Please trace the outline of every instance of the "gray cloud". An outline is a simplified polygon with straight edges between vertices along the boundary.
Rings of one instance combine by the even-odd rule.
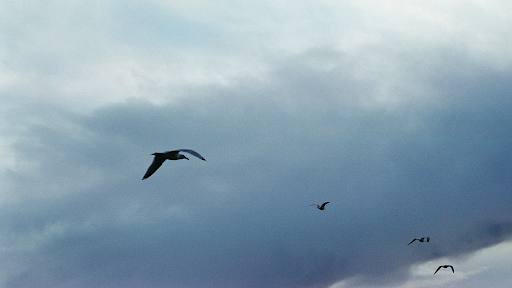
[[[105,287],[115,283],[125,287],[153,286],[202,287],[322,287],[344,278],[361,274],[370,284],[406,280],[405,269],[412,263],[476,250],[509,238],[510,202],[510,114],[506,105],[492,104],[477,106],[456,105],[448,109],[407,105],[393,108],[368,108],[357,102],[345,102],[343,96],[348,90],[363,95],[367,86],[336,69],[324,70],[309,69],[300,62],[293,68],[287,64],[276,70],[274,81],[280,85],[257,89],[242,83],[234,88],[199,89],[193,101],[158,106],[139,100],[102,108],[84,116],[57,109],[50,117],[45,110],[31,116],[35,121],[26,121],[19,142],[12,145],[19,158],[38,165],[25,173],[11,171],[6,176],[12,190],[21,191],[13,206],[3,212],[3,245],[11,255],[23,255],[16,263],[21,268],[4,282],[6,287],[57,286]],[[167,163],[149,180],[140,180],[151,159],[151,153],[173,148],[194,148],[208,158],[206,163],[193,160]],[[457,81],[480,88],[473,92],[493,89],[484,76],[481,84],[474,82],[481,77],[467,77]],[[409,239],[424,235],[432,237],[431,244],[421,247],[405,247]],[[319,211],[306,204],[331,201],[326,211]],[[341,54],[329,52],[328,59],[343,58]],[[291,103],[276,97],[287,94]],[[315,55],[304,60],[319,61]],[[325,88],[338,77],[341,81]]]
[[[114,5],[86,9],[85,17],[94,17],[93,25],[82,26],[80,21],[42,21],[41,40],[24,27],[21,34],[1,32],[11,45],[34,41],[45,49],[20,44],[21,49],[5,48],[9,56],[0,72],[16,70],[21,80],[2,90],[3,107],[0,143],[9,157],[2,165],[2,208],[0,212],[1,286],[12,287],[321,287],[355,276],[362,283],[396,285],[407,280],[410,265],[442,257],[464,257],[473,251],[510,239],[511,113],[509,69],[474,56],[476,48],[436,42],[431,34],[426,48],[408,35],[418,23],[399,33],[386,22],[383,29],[355,32],[364,43],[321,44],[315,42],[299,48],[291,47],[310,38],[251,43],[262,37],[252,24],[238,31],[236,14],[217,26],[205,26],[213,18],[192,17],[160,7],[131,4],[124,10]],[[205,156],[207,163],[195,159],[165,163],[150,179],[140,181],[152,159],[151,152],[190,147]],[[179,49],[215,45],[183,61]],[[405,246],[413,237],[431,236],[429,244]],[[330,201],[325,212],[305,205]],[[89,31],[80,42],[75,40],[76,27]],[[61,54],[57,48],[66,39],[73,43]],[[211,60],[224,53],[223,48],[237,55]],[[273,45],[280,47],[264,53],[257,50]],[[101,13],[113,14],[112,22],[105,21]],[[271,38],[286,34],[286,29],[273,32]],[[63,25],[64,35],[51,31]],[[234,32],[231,42],[218,44]],[[112,42],[95,40],[114,35]],[[82,97],[75,102],[68,92]],[[235,67],[249,66],[239,74]],[[317,27],[334,25],[328,20]],[[293,18],[280,21],[286,27]],[[364,36],[377,39],[365,42]],[[349,33],[337,36],[349,39]]]

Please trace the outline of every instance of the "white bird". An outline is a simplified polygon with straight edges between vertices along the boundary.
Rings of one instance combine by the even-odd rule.
[[[307,206],[312,206],[316,205],[319,210],[323,210],[325,209],[325,205],[331,202],[324,202],[326,203],[321,204],[323,205],[313,204]]]
[[[452,265],[442,265],[438,267],[436,271],[435,271],[433,275],[437,273],[441,268],[449,268],[449,266],[452,270],[452,273],[454,273],[454,269]]]
[[[200,154],[192,150],[188,149],[180,149],[172,151],[167,151],[162,153],[158,153],[158,152],[151,154],[155,156],[152,163],[145,174],[142,179],[143,180],[150,177],[163,163],[166,160],[174,160],[185,159],[189,160],[187,157],[182,154],[178,153],[181,152],[185,152],[193,155],[197,157],[202,160],[207,161]]]
[[[418,240],[420,242],[429,242],[430,238],[428,237],[423,237],[421,238],[416,238],[411,241],[407,246],[414,242],[414,241]]]

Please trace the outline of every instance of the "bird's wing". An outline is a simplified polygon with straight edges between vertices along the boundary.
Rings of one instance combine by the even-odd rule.
[[[152,163],[146,172],[142,179],[143,180],[150,177],[163,163],[166,160],[165,157],[157,155],[155,155],[155,156]]]
[[[175,150],[171,151],[167,151],[161,154],[165,154],[166,155],[168,159],[178,159],[178,157],[180,150]]]
[[[452,273],[454,273],[454,269],[453,266],[450,265],[449,267],[451,267],[452,271]]]
[[[441,268],[443,267],[441,266],[439,266],[435,272],[433,273],[436,274],[440,269]]]
[[[414,241],[419,240],[415,238],[415,239],[412,240],[407,246],[414,242]]]
[[[187,149],[180,149],[176,151],[178,151],[185,152],[193,155],[197,157],[202,160],[206,161],[206,159],[200,155],[200,154],[193,150]]]
[[[431,237],[426,237],[426,242],[429,242],[430,238]]]
[[[331,202],[326,202],[322,204],[320,208],[324,208],[326,204],[330,203]]]

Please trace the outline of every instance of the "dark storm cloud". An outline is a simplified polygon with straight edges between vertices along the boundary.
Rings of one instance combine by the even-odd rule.
[[[85,115],[56,109],[53,114],[31,111],[31,117],[19,116],[22,138],[13,146],[18,158],[36,165],[23,172],[10,170],[7,174],[9,185],[20,194],[14,204],[1,212],[4,247],[12,247],[4,254],[22,256],[14,262],[21,268],[5,283],[6,287],[52,287],[56,286],[95,287],[121,286],[126,287],[321,287],[358,274],[370,284],[406,280],[405,271],[412,263],[470,252],[510,238],[512,154],[510,104],[497,96],[511,94],[502,72],[491,69],[494,82],[472,69],[454,78],[457,86],[470,87],[460,92],[476,105],[460,105],[456,95],[446,92],[457,89],[447,81],[428,83],[446,95],[445,105],[422,106],[414,103],[393,107],[365,106],[375,95],[380,83],[368,78],[352,77],[359,68],[339,52],[318,49],[285,61],[270,74],[269,84],[260,87],[243,78],[236,86],[196,88],[189,99],[172,104],[155,105],[139,100],[104,107]],[[140,180],[152,159],[151,153],[175,148],[191,148],[201,153],[208,161],[183,160],[166,163],[148,180]],[[429,235],[433,240],[421,250],[416,246],[406,247],[411,238]],[[324,212],[305,205],[331,201]],[[485,102],[486,94],[495,95],[492,102]]]
[[[467,252],[466,249],[470,251],[474,250],[476,246],[477,247],[487,247],[500,242],[509,238],[512,233],[512,222],[508,221],[507,222],[503,221],[488,221],[475,226],[469,231],[468,231],[453,241],[458,245],[452,245],[454,249],[460,252]]]
[[[438,60],[436,67],[428,72],[426,78],[433,88],[443,100],[444,104],[450,107],[455,106],[463,106],[474,110],[478,110],[483,107],[490,109],[494,108],[507,107],[511,106],[511,100],[509,96],[512,89],[512,85],[509,80],[512,75],[510,69],[505,69],[484,63],[475,61],[465,55],[458,54],[454,51],[443,49],[439,49],[431,54]],[[501,102],[501,106],[496,104]]]

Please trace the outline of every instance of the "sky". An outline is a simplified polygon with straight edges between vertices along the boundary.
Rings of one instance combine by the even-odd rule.
[[[334,288],[509,287],[512,277],[512,86],[512,5],[511,1],[377,1],[111,1],[20,1],[0,1],[0,258],[0,287],[233,287]],[[167,161],[149,179],[141,180],[155,153],[183,148],[193,149],[207,159]],[[456,273],[443,269],[432,275],[439,265],[452,264]],[[412,239],[429,236],[431,241],[407,245]],[[322,212],[309,204],[330,202]]]

